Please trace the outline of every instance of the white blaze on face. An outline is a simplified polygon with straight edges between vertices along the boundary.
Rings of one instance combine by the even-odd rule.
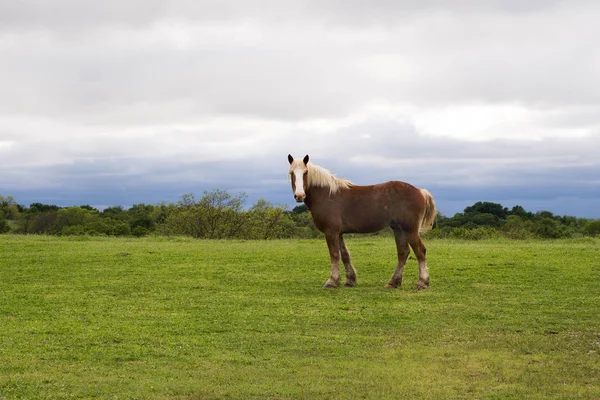
[[[303,183],[304,175],[304,168],[297,167],[292,172],[294,177],[295,185],[295,189],[294,196],[297,202],[301,202],[305,199],[306,195],[304,191],[304,181]]]

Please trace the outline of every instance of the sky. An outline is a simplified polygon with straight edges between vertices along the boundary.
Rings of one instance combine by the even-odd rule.
[[[247,206],[263,198],[275,204],[295,206],[288,178],[288,152],[297,158],[308,154],[311,161],[360,186],[398,179],[431,191],[441,212],[448,217],[477,201],[493,201],[508,207],[521,205],[530,211],[548,210],[560,215],[600,218],[600,29],[600,2],[571,0],[458,0],[454,1],[380,0],[247,0],[118,0],[91,1],[81,0],[0,0],[0,193],[26,205],[36,202],[65,206],[87,204],[100,207],[177,201],[186,192],[200,197],[204,190],[220,189],[248,194]]]

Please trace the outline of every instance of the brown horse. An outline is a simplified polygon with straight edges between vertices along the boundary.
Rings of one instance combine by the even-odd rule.
[[[340,258],[344,265],[346,273],[345,286],[356,286],[356,272],[351,262],[349,253],[343,238],[343,233],[364,233],[375,232],[389,226],[393,229],[397,248],[398,263],[394,273],[385,288],[395,288],[401,285],[404,267],[410,252],[409,243],[418,260],[419,274],[418,289],[426,289],[429,284],[429,274],[426,262],[426,249],[418,233],[431,229],[436,216],[436,210],[433,196],[426,190],[417,188],[407,183],[394,181],[368,186],[356,186],[347,180],[337,178],[328,171],[309,162],[308,154],[302,159],[295,159],[288,154],[290,166],[289,173],[296,202],[304,202],[311,212],[312,217],[317,228],[324,233],[329,250],[332,267],[331,275],[325,284],[325,288],[340,287]]]

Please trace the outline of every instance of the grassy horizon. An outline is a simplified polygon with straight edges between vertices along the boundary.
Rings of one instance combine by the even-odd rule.
[[[396,264],[394,239],[377,237],[350,238],[346,240],[358,273],[358,287],[327,290],[320,288],[330,274],[329,258],[324,240],[218,241],[171,238],[124,239],[120,238],[23,236],[0,235],[0,398],[47,399],[92,398],[167,399],[386,399],[411,398],[440,399],[592,399],[600,397],[600,239],[540,241],[490,240],[486,241],[426,240],[431,288],[417,292],[417,262],[408,260],[402,289],[383,289]]]

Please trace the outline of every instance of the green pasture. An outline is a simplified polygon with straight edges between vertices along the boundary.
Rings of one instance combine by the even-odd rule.
[[[373,236],[346,240],[359,275],[357,288],[321,289],[331,270],[324,240],[238,241],[205,241],[182,238],[156,238],[136,239],[0,235],[0,399],[413,399],[600,399],[600,239],[545,241],[472,241],[426,240],[432,287],[417,292],[417,262],[409,259],[402,289],[383,289],[396,264],[393,239]]]

